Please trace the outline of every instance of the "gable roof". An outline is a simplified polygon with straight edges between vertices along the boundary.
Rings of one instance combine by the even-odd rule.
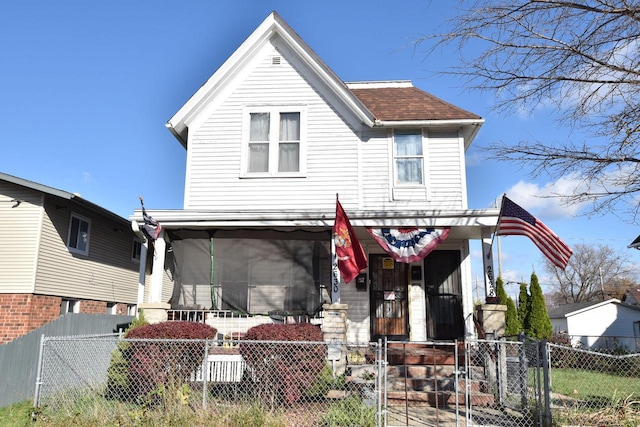
[[[263,46],[273,37],[279,36],[282,40],[327,86],[361,120],[366,124],[373,125],[374,119],[372,114],[335,74],[282,18],[274,10],[241,45],[167,123],[166,126],[186,148],[189,124],[223,88],[252,57]]]
[[[89,210],[99,213],[116,221],[128,224],[128,220],[110,211],[83,198],[79,195],[51,187],[31,181],[0,172],[0,181],[5,181],[36,191],[66,200],[73,200]],[[16,199],[17,207],[22,201]]]
[[[348,109],[366,126],[393,127],[403,126],[448,125],[463,125],[467,147],[484,121],[481,117],[450,104],[413,86],[410,81],[354,83],[346,85],[276,12],[272,12],[242,44],[180,109],[165,125],[183,145],[187,146],[189,125],[224,88],[251,59],[256,52],[277,35]]]
[[[632,309],[640,311],[639,307],[634,306],[627,304],[623,304],[619,299],[611,299],[604,301],[593,301],[577,303],[567,304],[557,307],[548,311],[549,319],[556,319],[568,317],[602,306],[609,304],[621,305]]]

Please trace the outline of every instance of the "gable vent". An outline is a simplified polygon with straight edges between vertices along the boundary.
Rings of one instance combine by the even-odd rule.
[[[272,65],[276,66],[281,64],[281,57],[279,56],[274,56],[271,61],[272,63]]]

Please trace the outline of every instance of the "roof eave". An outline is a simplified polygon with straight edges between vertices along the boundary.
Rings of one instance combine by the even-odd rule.
[[[475,138],[485,120],[481,118],[475,119],[449,119],[427,120],[376,120],[375,125],[377,127],[390,128],[443,127],[448,127],[457,126],[462,127],[465,141],[465,149],[468,148],[471,143]]]
[[[276,34],[299,55],[301,59],[327,86],[366,126],[373,127],[374,123],[374,116],[366,107],[347,87],[342,81],[315,53],[276,12],[272,12],[251,34],[240,46],[196,92],[168,121],[166,126],[183,146],[187,146],[189,123],[208,105],[209,101],[217,95],[225,84],[236,75],[235,71],[243,67],[245,63],[253,57],[252,53]]]

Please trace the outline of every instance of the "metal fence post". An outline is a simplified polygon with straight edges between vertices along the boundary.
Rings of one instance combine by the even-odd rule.
[[[34,398],[34,407],[38,407],[39,405],[41,381],[43,354],[45,335],[41,335],[39,354],[37,365],[37,370],[35,387]]]
[[[543,370],[543,375],[544,385],[543,389],[544,393],[544,407],[545,415],[544,426],[551,426],[552,422],[550,406],[550,395],[549,374],[548,351],[547,339],[542,339],[541,344],[542,344]]]
[[[526,410],[528,404],[527,397],[527,361],[525,349],[525,336],[523,332],[520,332],[518,336],[518,340],[520,343],[518,350],[519,362],[518,360],[519,372],[519,385],[521,397],[521,401],[522,411]]]
[[[206,397],[207,393],[207,383],[209,374],[208,353],[208,339],[205,339],[205,347],[203,363],[201,368],[202,372],[203,383],[202,400],[202,407],[205,411],[207,408],[207,401]]]

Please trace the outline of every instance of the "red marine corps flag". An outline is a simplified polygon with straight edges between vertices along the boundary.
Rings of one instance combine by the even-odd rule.
[[[364,251],[356,236],[347,216],[338,200],[336,200],[336,212],[333,230],[333,238],[335,245],[335,256],[337,260],[337,266],[345,283],[351,282],[363,270],[368,266],[367,259]]]

